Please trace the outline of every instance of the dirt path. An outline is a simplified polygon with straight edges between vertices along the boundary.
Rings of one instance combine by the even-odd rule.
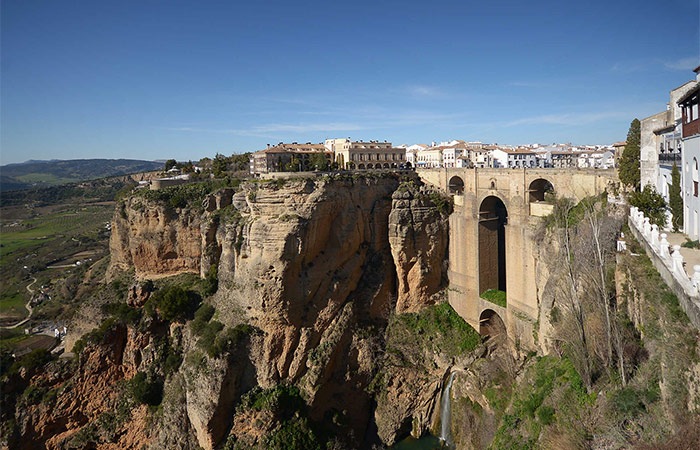
[[[1,327],[7,329],[13,329],[18,327],[29,321],[32,315],[33,311],[31,304],[31,302],[34,296],[34,290],[30,287],[38,280],[34,277],[32,277],[33,281],[25,287],[30,292],[30,299],[25,305],[25,307],[28,311],[28,316],[21,321],[13,325],[9,326]]]

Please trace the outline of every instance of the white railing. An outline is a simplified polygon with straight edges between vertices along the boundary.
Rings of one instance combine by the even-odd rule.
[[[635,207],[631,207],[629,224],[635,228],[641,238],[645,240],[648,246],[660,260],[680,286],[688,297],[696,303],[700,301],[700,265],[693,265],[693,276],[688,276],[684,267],[683,257],[680,252],[680,245],[675,245],[671,247],[668,241],[666,233],[660,233],[657,225],[651,224],[649,218],[645,217],[642,211]]]

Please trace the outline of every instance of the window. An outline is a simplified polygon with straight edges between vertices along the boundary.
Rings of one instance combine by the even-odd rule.
[[[690,120],[697,120],[698,118],[698,103],[694,103],[691,108],[691,113],[692,119]]]

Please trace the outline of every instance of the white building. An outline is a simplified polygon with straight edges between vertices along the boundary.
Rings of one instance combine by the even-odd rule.
[[[670,100],[666,110],[641,120],[640,153],[641,183],[642,187],[650,185],[669,202],[669,191],[671,183],[671,173],[673,164],[680,166],[682,162],[681,127],[682,111],[677,102],[696,86],[696,81],[690,81],[670,91]],[[680,177],[683,178],[683,170]]]
[[[692,240],[698,240],[700,236],[700,226],[698,214],[700,210],[699,184],[700,180],[698,165],[700,158],[700,113],[699,108],[700,84],[696,83],[694,87],[676,102],[681,108],[682,169],[682,194],[684,206],[684,231]],[[700,65],[695,69],[696,81],[700,82]]]
[[[494,161],[494,167],[511,168],[533,168],[537,167],[537,154],[529,150],[507,149],[501,149],[492,150],[491,154]]]

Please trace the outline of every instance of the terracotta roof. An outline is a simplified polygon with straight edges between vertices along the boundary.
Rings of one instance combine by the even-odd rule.
[[[617,142],[611,145],[614,147],[622,147],[627,145],[626,141],[620,141],[622,142]]]
[[[297,144],[293,143],[291,144],[279,144],[259,151],[254,153],[278,153],[293,152],[297,153],[308,152],[329,152],[323,144]]]

